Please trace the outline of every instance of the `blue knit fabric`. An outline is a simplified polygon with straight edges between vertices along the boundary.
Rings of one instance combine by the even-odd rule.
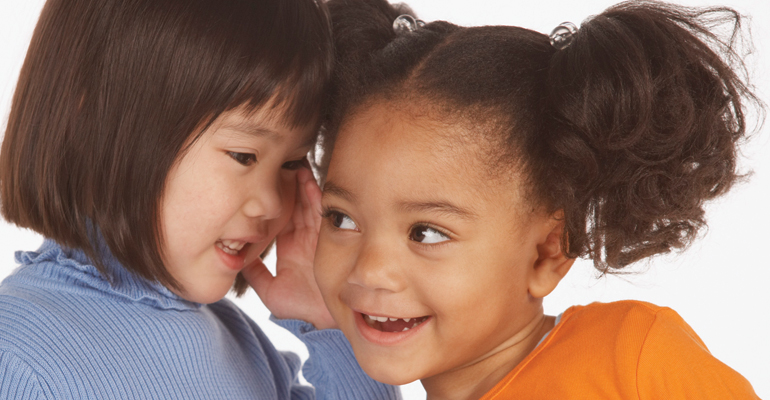
[[[274,321],[295,334],[308,346],[310,357],[303,370],[305,376],[316,388],[299,385],[297,378],[301,360],[295,354],[277,351],[257,325],[242,311],[226,299],[209,305],[187,302],[161,285],[138,278],[111,258],[105,260],[113,283],[106,281],[82,252],[64,248],[47,239],[37,252],[17,252],[17,261],[22,265],[0,285],[0,399],[345,399],[400,399],[399,389],[373,381],[365,375],[356,362],[349,344],[339,330],[315,330],[312,325],[296,320]]]

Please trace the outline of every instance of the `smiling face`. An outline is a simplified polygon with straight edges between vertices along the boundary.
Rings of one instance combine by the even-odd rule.
[[[479,361],[491,359],[528,340],[540,339],[531,335],[543,318],[541,299],[530,294],[540,278],[537,267],[552,248],[554,220],[535,211],[523,198],[522,182],[510,172],[491,178],[486,153],[466,128],[441,124],[426,116],[414,117],[404,111],[407,107],[394,108],[380,102],[358,113],[341,127],[335,145],[323,195],[324,216],[315,262],[317,281],[330,311],[350,341],[360,363],[368,374],[384,383],[401,384],[423,378],[423,385],[448,373],[474,367]]]
[[[222,114],[187,151],[169,172],[161,206],[161,217],[165,265],[170,274],[181,284],[183,290],[178,293],[187,300],[207,304],[220,300],[230,290],[237,275],[248,263],[256,259],[288,221],[294,203],[297,169],[302,167],[307,153],[312,145],[315,131],[311,128],[288,128],[272,115],[260,110],[250,114],[235,110]]]

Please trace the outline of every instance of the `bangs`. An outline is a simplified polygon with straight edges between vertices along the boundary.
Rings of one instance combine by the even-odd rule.
[[[184,126],[174,125],[190,132],[202,121],[214,121],[222,112],[238,108],[257,109],[267,105],[280,111],[280,119],[289,127],[303,126],[317,121],[330,76],[333,60],[330,29],[326,9],[322,4],[309,0],[295,1],[211,0],[186,0],[182,1],[143,1],[145,8],[130,26],[124,46],[134,48],[139,57],[124,60],[140,71],[152,66],[136,64],[143,62],[157,63],[157,68],[143,76],[153,75],[154,86],[146,89],[161,99],[163,114]],[[177,28],[157,30],[166,24]],[[168,18],[177,19],[169,24]]]
[[[206,69],[214,73],[209,77],[213,83],[208,85],[214,94],[215,113],[242,107],[255,110],[266,106],[276,111],[280,121],[290,127],[305,126],[318,120],[333,62],[330,33],[325,10],[321,5],[309,2],[280,1],[276,2],[244,1],[239,4],[245,9],[239,14],[231,14],[215,20],[229,22],[208,30],[212,34],[210,48],[215,49],[210,60],[219,64]],[[270,21],[251,21],[253,16],[275,15]]]

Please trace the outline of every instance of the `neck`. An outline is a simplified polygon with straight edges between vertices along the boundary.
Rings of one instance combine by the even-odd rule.
[[[428,400],[462,400],[479,399],[499,382],[535,349],[542,337],[554,327],[555,317],[545,315],[541,312],[523,329],[514,336],[480,358],[469,364],[420,380],[426,390]]]

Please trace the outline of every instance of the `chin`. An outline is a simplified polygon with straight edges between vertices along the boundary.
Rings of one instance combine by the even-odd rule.
[[[366,360],[359,358],[358,361],[365,373],[375,380],[382,383],[390,385],[405,385],[420,379],[420,377],[404,371],[405,367],[404,365],[395,366],[390,363],[375,359],[371,360]]]
[[[179,296],[188,301],[203,304],[211,304],[223,299],[232,287],[234,282],[229,282],[229,285],[220,285],[216,287],[211,286],[200,288],[195,288],[191,290],[187,290]]]

